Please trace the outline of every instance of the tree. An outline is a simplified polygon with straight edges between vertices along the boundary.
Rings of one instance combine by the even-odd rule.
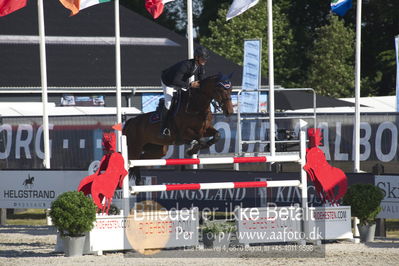
[[[382,1],[374,0],[370,0],[364,4],[363,9],[362,22],[364,26],[362,30],[362,75],[366,76],[369,80],[373,80],[370,88],[362,87],[362,93],[376,90],[375,95],[387,95],[395,93],[395,77],[396,73],[395,66],[395,49],[394,38],[399,32],[399,17],[398,13],[399,7],[399,1],[395,0],[388,0]]]
[[[328,19],[329,24],[316,29],[316,38],[314,42],[313,48],[309,56],[310,64],[306,84],[307,86],[315,89],[316,93],[323,95],[335,97],[344,97],[353,96],[354,86],[354,38],[355,34],[353,29],[344,26],[344,21],[335,15],[330,15]]]
[[[262,38],[262,75],[267,77],[268,69],[267,22],[266,1],[260,1],[256,6],[248,10],[242,14],[226,22],[226,15],[229,5],[227,4],[222,5],[218,12],[217,18],[209,23],[210,35],[200,38],[201,45],[202,44],[218,54],[227,58],[238,64],[242,65],[243,61],[243,45],[245,39]],[[287,17],[283,14],[278,6],[274,4],[273,8],[274,38],[274,60],[276,84],[288,87],[292,85],[292,81],[291,77],[297,69],[295,69],[292,55],[293,41],[292,32],[289,27]]]
[[[211,32],[209,28],[209,23],[217,18],[219,9],[223,6],[226,7],[228,6],[226,5],[231,3],[231,0],[217,0],[219,1],[211,0],[204,0],[202,1],[203,7],[202,11],[197,20],[197,25],[199,29],[199,36],[202,37],[210,36]]]

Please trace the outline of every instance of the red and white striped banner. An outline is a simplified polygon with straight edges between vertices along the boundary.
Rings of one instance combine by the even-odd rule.
[[[131,193],[148,192],[172,191],[175,190],[200,190],[223,189],[251,188],[268,187],[297,187],[301,185],[300,180],[288,180],[284,181],[264,181],[242,182],[232,182],[210,183],[205,183],[183,184],[157,185],[131,186]]]
[[[263,156],[257,157],[220,157],[208,158],[186,159],[162,159],[140,160],[129,160],[129,167],[142,166],[154,166],[177,165],[190,165],[199,164],[203,165],[208,164],[222,164],[245,163],[251,163],[274,162],[298,162],[300,159],[299,155],[292,154],[294,155],[269,156],[267,157]]]

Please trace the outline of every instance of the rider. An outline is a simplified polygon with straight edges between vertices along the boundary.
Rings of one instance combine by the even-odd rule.
[[[196,88],[200,88],[200,80],[204,77],[205,69],[204,67],[209,57],[209,53],[207,49],[199,45],[194,52],[194,59],[189,59],[181,61],[163,71],[161,77],[161,84],[163,89],[164,97],[164,105],[161,116],[161,122],[160,133],[162,137],[170,136],[170,131],[167,126],[170,115],[169,108],[170,110],[174,90],[187,89],[191,87]],[[194,75],[196,80],[189,83],[189,78]]]

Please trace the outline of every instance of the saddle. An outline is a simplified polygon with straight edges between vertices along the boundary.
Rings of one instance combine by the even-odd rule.
[[[170,110],[171,114],[172,114],[171,119],[173,119],[177,114],[181,105],[182,101],[185,97],[183,97],[186,93],[185,94],[182,90],[178,90],[180,91],[174,92]],[[148,121],[152,124],[157,123],[159,123],[161,119],[161,113],[163,109],[164,103],[164,98],[161,98],[156,109],[150,116],[150,121]]]

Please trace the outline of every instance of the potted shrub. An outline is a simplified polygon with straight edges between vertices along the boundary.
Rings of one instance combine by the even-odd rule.
[[[210,248],[219,247],[228,248],[229,246],[230,240],[232,233],[236,231],[236,226],[233,224],[226,222],[218,222],[215,221],[211,222],[206,222],[202,228],[202,232],[203,242],[204,246]]]
[[[352,215],[358,218],[360,222],[358,226],[360,235],[360,241],[365,242],[374,241],[375,229],[375,221],[378,214],[381,210],[380,204],[384,196],[383,191],[379,188],[371,184],[356,184],[351,186],[350,186],[346,194],[343,199],[343,205],[351,205],[351,211]]]
[[[97,208],[92,199],[85,196],[83,192],[69,191],[58,196],[56,200],[52,202],[49,214],[55,227],[57,228],[63,240],[65,256],[80,256],[83,254],[83,250],[85,239],[85,233],[90,231],[93,227],[96,219],[96,212]]]

